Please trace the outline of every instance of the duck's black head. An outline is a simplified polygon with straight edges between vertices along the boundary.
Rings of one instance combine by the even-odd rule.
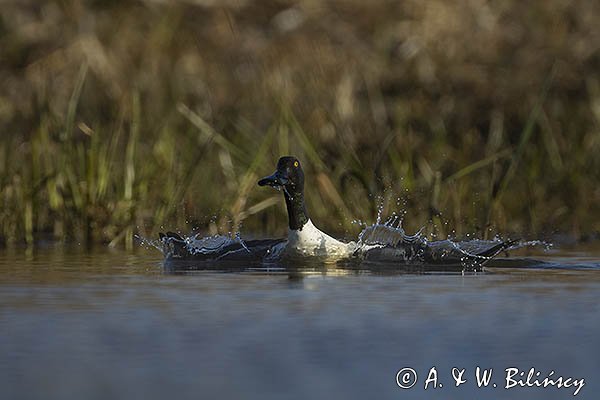
[[[259,186],[284,187],[291,193],[302,193],[304,188],[304,174],[298,159],[292,156],[284,156],[279,159],[276,170],[273,174],[258,181]]]
[[[301,229],[308,220],[304,203],[304,174],[299,161],[296,157],[290,156],[284,156],[279,159],[276,170],[273,174],[258,181],[259,186],[283,187],[288,212],[289,224],[290,229],[295,230]]]

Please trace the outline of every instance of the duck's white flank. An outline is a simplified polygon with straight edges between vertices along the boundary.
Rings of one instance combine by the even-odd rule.
[[[346,257],[351,254],[355,247],[355,242],[343,243],[321,231],[310,220],[299,230],[288,230],[288,241],[286,245],[286,252],[294,253],[309,256],[315,256],[333,258]]]

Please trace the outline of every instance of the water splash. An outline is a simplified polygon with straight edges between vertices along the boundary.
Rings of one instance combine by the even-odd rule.
[[[137,241],[138,240],[141,247],[150,248],[150,247],[154,248],[158,250],[164,254],[163,250],[163,246],[161,240],[157,239],[149,239],[139,235],[135,234],[134,237]]]
[[[242,238],[240,233],[239,231],[235,233],[235,235],[236,241],[245,249],[247,253],[251,253],[250,249],[248,247]]]
[[[380,223],[380,216],[378,216],[378,222],[363,229],[359,235],[357,244],[360,246],[371,246],[375,245],[386,246],[398,246],[404,244],[408,244],[421,243],[426,244],[427,240],[422,233],[423,228],[413,235],[408,235],[402,227],[402,219],[395,215],[394,215],[383,223]]]
[[[281,186],[283,189],[286,195],[289,199],[291,201],[295,200],[294,199],[294,197],[288,192],[290,191],[288,191],[286,186]]]
[[[378,205],[377,221],[370,225],[362,221],[352,221],[363,228],[356,241],[348,243],[349,258],[384,263],[392,266],[396,263],[416,265],[462,266],[462,270],[477,271],[501,252],[525,247],[542,246],[547,250],[553,245],[538,240],[530,241],[514,241],[506,240],[498,236],[491,240],[470,239],[471,235],[467,235],[468,240],[459,241],[451,237],[440,240],[429,240],[424,233],[426,226],[421,227],[415,234],[408,234],[403,227],[405,212],[394,213],[382,223],[383,201]],[[250,249],[238,231],[233,235],[221,235],[203,236],[199,234],[187,236],[171,235],[158,240],[151,240],[137,236],[141,243],[158,249],[168,258],[184,258],[198,256],[198,259],[211,259],[218,260],[233,253],[238,257],[241,252],[252,256],[255,249]],[[270,263],[280,261],[285,254],[285,242],[280,241],[264,252],[263,262]]]
[[[378,200],[377,212],[376,223],[374,224],[379,225],[381,224],[381,219],[383,211],[385,206],[383,197],[379,197]]]

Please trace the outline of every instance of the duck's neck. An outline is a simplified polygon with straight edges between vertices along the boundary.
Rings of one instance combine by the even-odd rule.
[[[308,213],[307,215],[304,199],[304,194],[300,191],[295,191],[285,190],[284,195],[288,213],[289,227],[292,230],[301,230],[302,228],[309,220]]]

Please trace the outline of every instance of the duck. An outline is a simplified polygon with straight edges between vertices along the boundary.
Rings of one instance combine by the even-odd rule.
[[[257,184],[262,187],[271,187],[282,191],[288,215],[288,233],[286,238],[242,241],[240,237],[230,238],[224,236],[202,237],[197,236],[185,237],[173,232],[159,233],[159,239],[162,250],[167,259],[178,259],[198,261],[240,261],[253,262],[276,261],[286,258],[298,258],[316,257],[326,262],[335,262],[345,259],[352,259],[369,262],[397,264],[416,264],[452,267],[470,265],[482,266],[503,251],[507,250],[517,242],[516,240],[499,241],[476,241],[457,243],[449,240],[429,241],[419,234],[409,236],[392,223],[375,224],[363,230],[358,241],[343,242],[320,230],[312,221],[308,214],[305,199],[305,175],[299,159],[294,156],[284,156],[279,158],[275,172],[259,180]]]

